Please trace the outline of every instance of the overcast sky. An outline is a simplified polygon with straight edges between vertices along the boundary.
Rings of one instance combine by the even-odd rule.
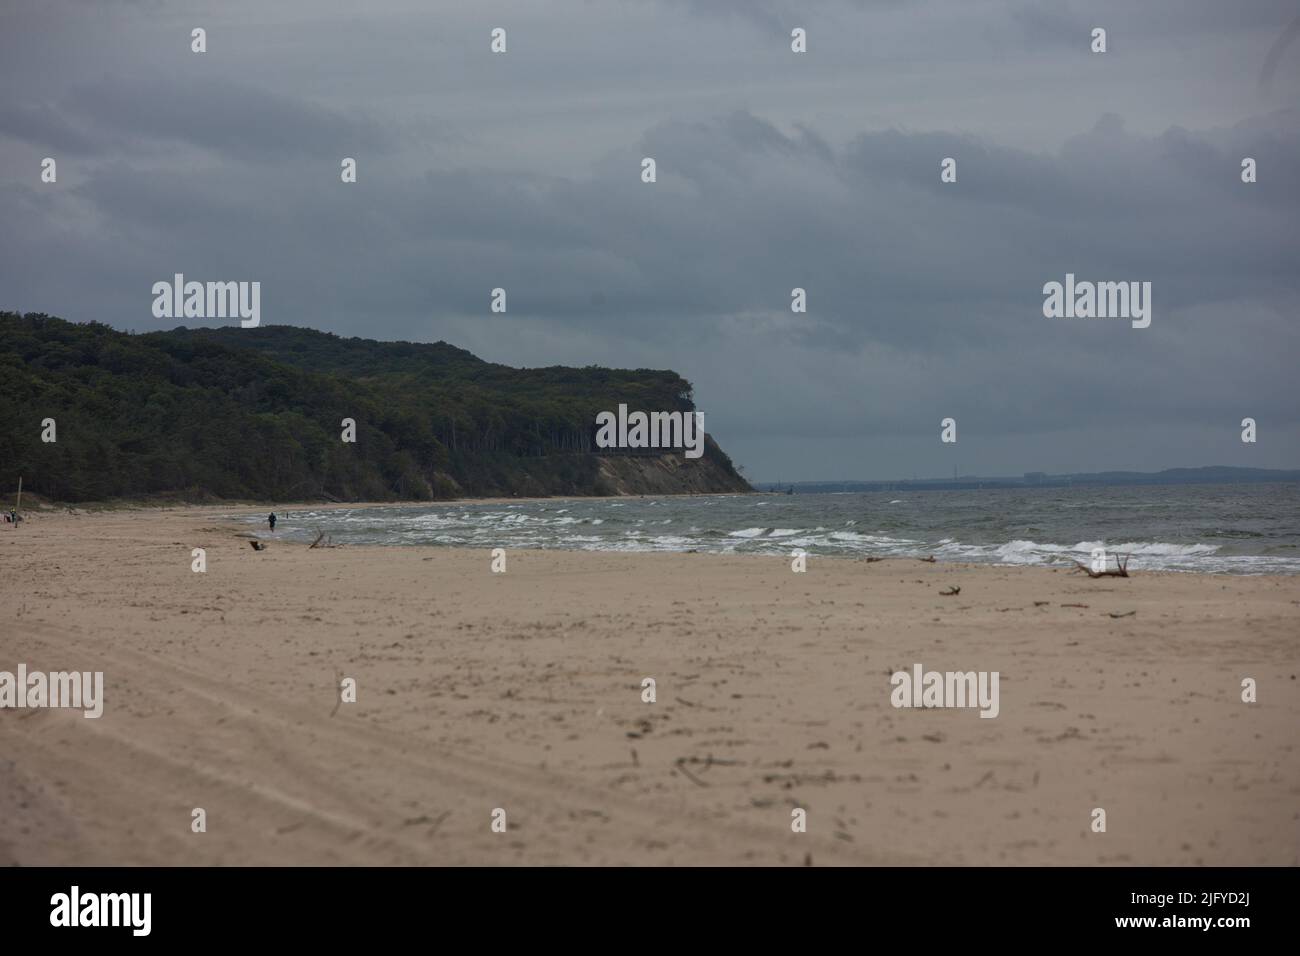
[[[1300,112],[1300,4],[1275,0],[530,0],[503,2],[3,0],[0,28],[0,306],[140,331],[213,322],[153,318],[151,285],[172,278],[261,281],[263,320],[381,339],[446,340],[497,363],[672,368],[693,382],[708,429],[756,481],[1142,469],[1219,464],[1300,468]],[[1078,279],[1152,282],[1151,327],[1113,319],[1045,319],[1043,283]],[[340,182],[342,157],[358,159],[358,183]],[[957,419],[957,444],[940,443],[941,418]],[[1242,418],[1258,420],[1258,444],[1240,442]],[[508,313],[489,311],[492,288],[507,289]],[[1258,183],[1241,183],[1241,159],[1257,159]],[[793,287],[807,289],[808,313],[790,312]],[[507,54],[489,51],[492,28],[507,30]],[[58,183],[39,181],[45,156],[57,159]],[[207,53],[190,52],[192,28],[207,29]],[[1090,52],[1092,28],[1106,28],[1108,52]],[[957,183],[940,183],[943,158],[957,159]],[[793,28],[807,29],[807,54],[790,51]],[[640,181],[645,156],[657,160],[658,182]]]

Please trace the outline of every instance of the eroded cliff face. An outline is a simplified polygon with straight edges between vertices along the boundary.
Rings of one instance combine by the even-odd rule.
[[[731,460],[710,436],[706,436],[703,457],[689,459],[680,451],[646,454],[584,454],[515,459],[505,462],[497,470],[482,470],[475,473],[472,488],[468,488],[446,472],[434,473],[429,479],[427,493],[434,499],[466,497],[540,497],[747,493],[754,490],[737,472]]]
[[[748,492],[753,489],[739,475],[712,458],[687,459],[677,453],[658,456],[597,456],[599,471],[597,485],[598,493],[616,495],[669,494],[707,494],[731,492]]]

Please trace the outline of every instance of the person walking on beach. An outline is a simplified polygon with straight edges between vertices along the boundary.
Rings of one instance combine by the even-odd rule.
[[[276,520],[276,516],[273,511],[268,517],[268,522],[270,530],[273,532],[275,528]]]

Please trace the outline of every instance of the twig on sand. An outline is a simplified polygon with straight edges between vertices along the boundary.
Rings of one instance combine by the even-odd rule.
[[[1131,610],[1131,611],[1120,613],[1109,612],[1109,617],[1115,619],[1128,617],[1136,615],[1136,610]]]
[[[686,761],[686,757],[679,757],[675,763],[675,767],[684,774],[687,778],[700,787],[708,787],[708,784],[700,779],[693,773],[687,769],[685,765]]]
[[[335,704],[329,716],[333,718],[338,711],[342,702],[341,693],[341,686],[342,676],[341,672],[336,667],[335,672],[335,677],[334,688],[336,696]]]
[[[1079,608],[1087,608],[1090,606],[1088,604],[1076,603],[1064,603],[1060,605],[1060,607]]]
[[[309,547],[310,550],[316,548],[324,537],[324,532],[318,529],[318,534],[316,538],[313,542]]]
[[[450,816],[452,812],[450,809],[442,813],[434,820],[428,833],[428,837],[433,837],[437,832],[443,822]]]

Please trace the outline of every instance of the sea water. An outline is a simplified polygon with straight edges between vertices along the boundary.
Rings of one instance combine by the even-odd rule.
[[[799,549],[814,557],[934,557],[943,560],[1015,565],[1068,565],[1075,560],[1088,562],[1095,547],[1130,556],[1130,569],[1247,573],[1300,573],[1300,483],[1259,484],[1128,486],[813,494],[777,494],[555,499],[516,502],[287,509],[277,512],[281,521],[272,537],[311,541],[319,529],[341,544],[525,548],[636,552],[686,552],[785,555]]]

